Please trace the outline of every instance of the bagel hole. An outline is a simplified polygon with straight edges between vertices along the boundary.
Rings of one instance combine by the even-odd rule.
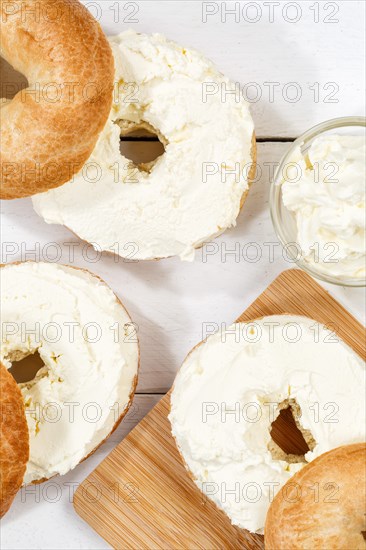
[[[27,383],[33,380],[36,376],[39,371],[45,366],[43,361],[37,350],[32,354],[27,355],[19,360],[13,360],[11,368],[8,370],[18,384]]]
[[[270,433],[272,440],[269,446],[272,456],[276,460],[284,460],[290,463],[306,462],[305,458],[305,454],[313,449],[316,443],[313,438],[309,430],[303,429],[300,424],[299,419],[301,415],[301,410],[298,404],[293,400],[286,400],[279,404],[280,412],[275,421],[271,423]]]
[[[140,170],[146,172],[150,172],[156,162],[165,152],[165,139],[149,124],[145,122],[138,124],[131,123],[127,121],[117,121],[121,129],[120,140],[120,151],[122,156],[130,160]]]
[[[4,58],[0,57],[0,98],[10,100],[14,98],[17,93],[23,89],[27,88],[29,85],[28,81],[25,76],[14,69]]]

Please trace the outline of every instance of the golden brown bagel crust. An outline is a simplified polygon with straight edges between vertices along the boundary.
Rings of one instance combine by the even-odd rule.
[[[111,107],[114,76],[114,62],[111,48],[100,26],[79,0],[0,0],[1,13],[0,54],[17,70],[27,77],[29,84],[28,88],[19,92],[11,101],[4,104],[0,110],[1,134],[1,170],[0,199],[10,199],[28,196],[57,187],[70,180],[83,166],[94,149],[97,139],[107,120]]]
[[[275,497],[268,511],[265,528],[265,550],[361,550],[366,548],[366,542],[362,534],[366,529],[366,442],[339,447],[323,454],[294,475],[282,488]]]
[[[0,493],[0,517],[2,517],[8,510],[16,494],[22,483],[29,455],[29,436],[22,395],[16,382],[4,365],[0,362]]]

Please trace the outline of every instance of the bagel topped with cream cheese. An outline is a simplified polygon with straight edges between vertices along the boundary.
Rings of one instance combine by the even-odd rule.
[[[24,477],[24,483],[38,482],[59,474],[65,474],[92,453],[109,435],[117,426],[128,410],[136,388],[139,360],[139,351],[135,328],[126,310],[108,286],[96,276],[87,271],[57,264],[27,262],[3,265],[0,270],[0,285],[2,313],[0,358],[7,370],[25,358],[37,353],[43,364],[32,379],[18,384],[22,395],[29,432],[30,454]]]
[[[221,74],[211,62],[198,52],[183,47],[158,34],[146,35],[129,30],[109,39],[115,56],[117,88],[109,119],[85,168],[70,182],[59,188],[33,197],[33,204],[37,212],[49,223],[63,224],[80,237],[104,250],[132,260],[148,260],[177,256],[185,260],[194,260],[195,249],[234,225],[254,176],[256,153],[253,122],[247,102],[241,95],[229,93],[236,85]],[[164,145],[166,151],[154,161],[146,164],[134,164],[120,152],[120,137],[142,128],[156,134]]]
[[[227,514],[233,524],[259,534],[263,533],[267,511],[274,496],[292,475],[323,453],[341,445],[362,441],[365,437],[365,365],[362,359],[330,330],[308,317],[289,315],[273,315],[247,323],[237,323],[222,331],[210,336],[187,356],[176,378],[171,397],[170,421],[177,446],[186,465],[199,488]],[[284,408],[290,408],[297,426],[309,449],[302,455],[287,454],[272,438],[272,425]]]

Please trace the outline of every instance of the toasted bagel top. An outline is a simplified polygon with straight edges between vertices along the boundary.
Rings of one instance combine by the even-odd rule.
[[[0,198],[7,199],[29,196],[62,185],[80,170],[90,155],[103,128],[111,108],[114,74],[114,62],[110,46],[99,24],[78,0],[17,0],[10,2],[0,0],[1,33],[0,54],[18,71],[25,75],[29,84],[27,88],[18,92],[11,101],[3,101],[0,112],[1,122],[1,175]]]

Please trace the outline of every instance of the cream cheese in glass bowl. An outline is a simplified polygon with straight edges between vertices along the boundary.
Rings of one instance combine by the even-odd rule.
[[[288,258],[313,276],[324,281],[345,286],[366,286],[366,240],[365,236],[366,220],[365,200],[366,130],[365,117],[346,117],[331,120],[318,125],[309,130],[296,140],[280,162],[271,186],[270,201],[271,214],[274,227],[281,244],[285,247]]]

